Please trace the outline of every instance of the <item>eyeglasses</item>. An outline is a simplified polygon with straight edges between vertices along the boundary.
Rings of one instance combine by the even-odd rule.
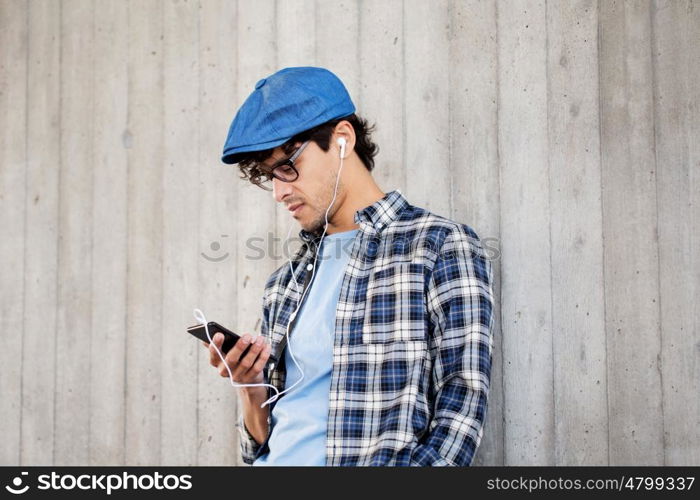
[[[303,143],[289,158],[280,161],[273,165],[269,171],[264,173],[264,183],[269,183],[273,177],[285,182],[294,182],[298,177],[298,172],[294,165],[294,163],[309,143],[310,140]]]

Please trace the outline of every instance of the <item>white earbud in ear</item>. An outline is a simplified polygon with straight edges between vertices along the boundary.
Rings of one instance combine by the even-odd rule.
[[[341,137],[339,138],[338,138],[337,142],[340,147],[340,156],[341,158],[345,156],[346,139],[342,137]]]

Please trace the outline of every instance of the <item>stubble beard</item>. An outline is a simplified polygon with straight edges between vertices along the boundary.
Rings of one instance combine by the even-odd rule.
[[[335,190],[336,178],[336,172],[332,176],[326,185],[326,189],[314,200],[314,207],[309,206],[313,214],[311,221],[304,229],[320,236],[323,232],[326,222],[326,211],[333,200]],[[338,190],[335,201],[328,212],[328,221],[331,221],[339,208],[339,199],[344,190],[342,179],[338,182]]]

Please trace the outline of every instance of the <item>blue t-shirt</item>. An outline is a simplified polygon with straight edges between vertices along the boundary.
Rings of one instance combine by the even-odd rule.
[[[316,272],[289,336],[293,356],[303,369],[304,377],[302,381],[278,400],[272,411],[272,431],[268,443],[270,452],[256,459],[253,465],[298,465],[321,466],[326,464],[326,439],[333,344],[335,332],[336,309],[345,270],[349,260],[353,241],[359,229],[324,236],[316,262]],[[302,375],[292,359],[289,347],[285,351],[286,378],[285,389],[299,380]]]

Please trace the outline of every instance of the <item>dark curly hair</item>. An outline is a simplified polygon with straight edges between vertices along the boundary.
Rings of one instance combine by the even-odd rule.
[[[371,139],[371,134],[377,125],[369,126],[366,120],[353,113],[347,116],[329,121],[300,133],[296,135],[280,146],[287,156],[294,151],[296,142],[314,141],[325,153],[329,150],[331,136],[337,124],[345,119],[353,126],[356,137],[355,151],[368,171],[372,171],[374,167],[374,158],[378,152],[379,148]],[[253,184],[267,190],[272,190],[263,185],[264,181],[269,180],[269,176],[260,168],[261,164],[271,156],[275,148],[239,154],[231,159],[237,164],[242,174],[240,178],[249,180]]]

